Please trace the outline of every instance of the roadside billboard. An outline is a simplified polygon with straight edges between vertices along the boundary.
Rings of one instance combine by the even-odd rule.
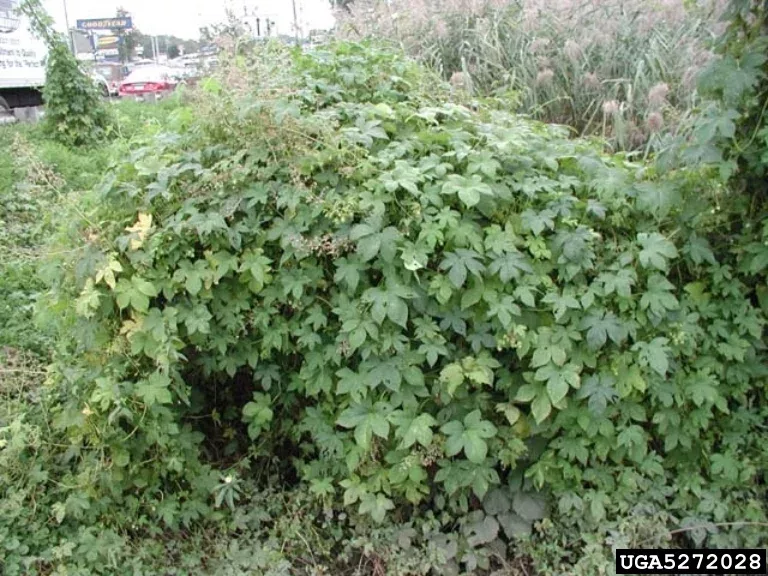
[[[29,33],[27,23],[23,22],[15,10],[19,3],[19,0],[0,0],[0,88],[38,87],[43,85],[45,81],[45,69],[43,63],[46,52],[44,44]]]
[[[78,29],[85,30],[129,30],[133,28],[132,19],[131,17],[120,17],[116,18],[86,19],[78,19],[76,26]]]

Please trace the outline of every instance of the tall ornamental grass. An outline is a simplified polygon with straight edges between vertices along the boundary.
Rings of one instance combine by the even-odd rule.
[[[524,112],[544,121],[569,125],[578,135],[603,135],[615,150],[656,150],[697,104],[696,76],[712,56],[707,47],[719,31],[718,17],[723,0],[589,0],[447,0],[359,0],[340,16],[342,35],[387,38],[401,45],[408,53],[433,67],[458,90],[481,96],[494,95],[510,99]]]

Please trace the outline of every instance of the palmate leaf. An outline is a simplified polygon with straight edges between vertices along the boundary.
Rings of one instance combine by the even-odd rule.
[[[674,207],[679,206],[681,201],[681,197],[677,187],[673,184],[668,182],[642,182],[635,185],[635,190],[638,208],[659,218],[666,217]]]
[[[497,431],[491,422],[483,420],[480,410],[475,410],[465,417],[463,423],[457,420],[452,421],[444,425],[440,430],[447,436],[446,445],[446,455],[454,456],[463,450],[468,460],[478,464],[484,462],[489,448],[485,440],[495,436]]]
[[[72,325],[72,360],[82,364],[52,414],[60,436],[86,437],[94,454],[104,451],[120,473],[100,508],[132,498],[144,503],[145,524],[196,522],[209,505],[205,489],[180,500],[165,488],[206,484],[211,466],[195,457],[197,424],[177,402],[187,390],[195,413],[210,414],[223,430],[246,426],[252,441],[247,454],[221,453],[230,465],[245,456],[264,463],[286,444],[298,447],[281,468],[298,468],[311,497],[322,507],[358,511],[376,521],[407,518],[410,502],[441,517],[438,528],[451,533],[455,566],[471,573],[468,543],[485,547],[503,530],[509,538],[529,533],[546,511],[527,490],[538,485],[568,501],[563,526],[586,532],[634,506],[654,480],[651,497],[679,516],[728,504],[736,515],[755,498],[754,473],[760,454],[755,425],[765,353],[762,343],[767,298],[764,232],[749,212],[751,187],[709,180],[717,165],[657,169],[627,155],[604,155],[595,147],[574,144],[554,130],[479,104],[479,113],[449,104],[424,113],[425,94],[407,65],[381,71],[365,49],[344,44],[343,58],[322,60],[304,52],[301,74],[289,74],[293,87],[273,93],[293,115],[282,126],[243,112],[232,122],[186,119],[190,128],[148,144],[145,167],[162,158],[154,174],[137,179],[135,162],[121,164],[106,200],[87,205],[95,225],[82,259],[53,283],[72,293],[87,285],[76,319],[62,301],[65,329]],[[155,183],[170,196],[147,199],[147,180],[182,162],[197,162],[201,171]],[[130,251],[124,226],[139,210],[154,217],[140,250]],[[727,116],[709,129],[738,136],[741,147],[755,131]],[[65,467],[73,476],[88,470],[88,459],[74,458]],[[257,397],[237,411],[243,390],[251,398],[254,389],[270,394],[268,403]],[[747,154],[758,159],[765,136],[758,130]],[[178,381],[151,382],[158,363]],[[413,547],[435,539],[414,524]],[[355,126],[349,135],[371,147],[349,146],[338,131]],[[75,523],[77,519],[56,508],[49,517]],[[213,499],[234,504],[231,490]],[[735,157],[732,141],[720,155]],[[271,107],[252,93],[253,106]],[[683,191],[693,202],[675,203]],[[738,158],[740,170],[753,160]],[[503,482],[494,497],[487,491]]]
[[[138,383],[135,387],[135,394],[149,407],[155,404],[167,404],[171,402],[172,398],[170,388],[171,381],[168,376],[159,372],[155,372],[145,380]]]
[[[244,279],[248,283],[251,290],[256,293],[260,292],[272,279],[270,272],[271,268],[271,260],[265,256],[262,249],[248,250],[242,257],[239,273],[246,275]]]
[[[391,415],[393,422],[398,426],[395,431],[395,436],[402,439],[399,449],[407,449],[417,443],[424,447],[428,447],[432,443],[433,435],[432,428],[438,423],[431,415],[426,413],[418,415],[414,417],[402,411],[397,411]]]
[[[626,298],[632,297],[632,288],[637,282],[637,273],[632,269],[623,268],[615,272],[606,272],[599,275],[597,281],[602,287],[603,294],[607,296],[615,293],[619,296]]]
[[[641,233],[637,235],[637,240],[642,248],[639,254],[640,264],[645,268],[651,268],[665,272],[668,268],[668,260],[678,256],[678,252],[673,243],[659,233]]]
[[[508,252],[496,258],[490,265],[488,269],[491,274],[498,274],[501,281],[506,283],[513,279],[520,279],[524,273],[532,273],[533,269],[527,261],[523,254],[519,252]]]
[[[357,225],[353,228],[350,234],[350,239],[357,242],[357,253],[360,259],[363,263],[368,262],[380,255],[385,261],[390,262],[395,258],[398,247],[398,243],[401,238],[400,232],[395,228],[390,226],[380,231],[378,230],[375,222],[371,222]]]
[[[760,68],[765,61],[765,55],[761,52],[747,52],[737,60],[733,54],[727,54],[703,69],[700,81],[700,88],[711,93],[721,93],[726,103],[731,104],[737,103],[741,97],[758,83],[762,75]],[[730,138],[734,134],[729,131],[725,137]]]
[[[335,262],[336,267],[336,271],[334,275],[334,281],[338,283],[344,283],[347,287],[349,293],[354,293],[359,285],[360,277],[361,263],[357,262],[353,259],[341,258]]]
[[[256,439],[269,424],[273,418],[273,412],[270,406],[272,401],[268,395],[261,393],[255,393],[253,401],[249,402],[243,407],[242,416],[242,421],[248,424],[248,434],[251,439]]]
[[[707,239],[694,234],[693,234],[683,248],[683,252],[696,264],[701,264],[705,262],[713,265],[717,263],[715,256]]]
[[[535,379],[540,382],[546,382],[546,388],[551,404],[557,405],[567,396],[568,392],[571,387],[575,389],[580,387],[580,379],[578,367],[574,364],[570,364],[560,367],[554,364],[549,364],[540,368],[535,374]]]
[[[545,210],[537,213],[530,209],[524,211],[521,215],[523,226],[526,229],[531,231],[535,236],[539,236],[545,229],[553,230],[555,226],[554,219],[556,214],[550,210]]]
[[[371,288],[364,292],[362,298],[363,301],[371,304],[371,315],[376,322],[380,325],[387,319],[400,326],[406,328],[409,314],[407,302],[412,296],[411,290],[395,283],[389,283],[385,289],[377,288]]]
[[[440,270],[448,270],[448,276],[451,282],[456,288],[461,288],[465,283],[469,272],[478,277],[485,271],[485,266],[478,260],[482,256],[473,250],[459,249],[454,252],[450,252],[446,253],[445,258],[440,265]]]
[[[361,514],[369,514],[375,522],[380,523],[384,521],[387,512],[394,509],[394,504],[391,499],[380,493],[375,495],[366,493],[362,495],[358,511]]]
[[[390,426],[387,415],[391,413],[391,406],[383,402],[377,402],[374,406],[368,402],[353,404],[341,413],[336,423],[343,428],[354,428],[354,436],[357,443],[360,447],[366,450],[370,448],[373,435],[385,439],[389,436]]]
[[[365,377],[365,382],[370,388],[374,390],[381,385],[385,386],[394,392],[399,392],[403,379],[403,375],[399,361],[395,358],[389,358],[385,360],[371,359],[370,365],[367,361],[363,366],[370,370]]]
[[[658,337],[648,343],[644,342],[638,342],[633,346],[632,350],[638,353],[639,361],[642,366],[648,366],[661,376],[666,376],[669,366],[668,356],[670,353],[669,342],[668,338]]]
[[[593,312],[581,321],[580,330],[587,330],[587,341],[590,348],[594,350],[600,349],[606,344],[609,339],[616,344],[620,344],[627,338],[628,334],[627,328],[613,313],[604,310]]]
[[[558,321],[564,317],[568,310],[578,310],[582,307],[580,303],[574,296],[572,290],[564,290],[562,296],[556,292],[549,292],[542,300],[542,302],[552,305],[555,318]]]
[[[184,260],[179,263],[178,268],[175,272],[173,278],[177,282],[183,282],[188,293],[194,296],[198,294],[203,287],[204,283],[209,283],[213,277],[213,271],[210,269],[206,260],[198,260],[193,263],[187,260]]]
[[[468,178],[457,174],[448,175],[446,182],[442,186],[441,194],[450,195],[457,194],[460,200],[468,207],[472,207],[478,204],[483,196],[492,197],[494,194],[493,189],[487,184],[483,182],[481,176],[475,174]]]
[[[658,319],[662,318],[668,311],[677,310],[679,307],[678,299],[673,295],[674,286],[664,277],[658,274],[655,274],[648,279],[647,287],[641,298],[640,305],[641,310],[648,310],[649,314]]]
[[[130,307],[139,312],[147,313],[149,306],[149,299],[158,296],[158,289],[151,283],[138,276],[134,275],[129,280],[122,278],[118,281],[115,287],[116,300],[121,310]]]
[[[593,375],[585,379],[582,387],[577,394],[577,397],[581,399],[588,399],[588,406],[590,411],[596,415],[602,415],[609,404],[613,404],[619,396],[615,388],[615,379],[609,375],[602,374],[600,375]]]
[[[196,333],[203,334],[210,334],[210,321],[214,318],[206,307],[202,305],[198,305],[188,312],[184,320],[185,325],[190,336]]]
[[[457,363],[453,363],[446,366],[441,370],[440,377],[440,381],[446,388],[447,393],[451,396],[453,396],[458,388],[464,383],[465,375],[462,366]]]
[[[76,310],[77,314],[86,318],[92,318],[99,306],[100,300],[102,295],[94,285],[94,280],[89,278],[86,282],[86,284],[76,302]]]

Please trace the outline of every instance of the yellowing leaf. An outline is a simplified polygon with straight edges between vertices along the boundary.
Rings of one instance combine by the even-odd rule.
[[[452,397],[458,388],[464,381],[464,373],[462,367],[456,363],[447,365],[441,372],[440,377],[441,382],[446,385],[447,392]]]
[[[141,329],[143,318],[140,316],[138,320],[129,319],[124,321],[120,329],[120,334],[126,336],[130,339],[132,335],[136,332]]]
[[[130,250],[138,250],[143,244],[152,226],[152,215],[149,214],[139,213],[137,222],[133,226],[126,228],[126,231],[137,236],[136,238],[132,238],[130,242]]]
[[[506,418],[510,425],[514,425],[519,419],[521,415],[521,413],[519,409],[513,405],[508,403],[505,403],[497,405],[496,410],[501,413],[505,415]]]
[[[101,270],[97,272],[95,283],[98,284],[103,280],[111,289],[114,289],[116,285],[116,279],[115,274],[123,271],[122,265],[115,258],[111,258],[106,266]]]

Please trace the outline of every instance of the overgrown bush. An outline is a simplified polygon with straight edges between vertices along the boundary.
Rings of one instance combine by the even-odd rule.
[[[711,56],[708,48],[718,29],[717,18],[725,2],[708,0],[694,3],[672,0],[655,2],[618,0],[541,2],[537,0],[454,0],[450,2],[423,0],[404,0],[392,2],[357,0],[347,12],[340,12],[342,34],[353,37],[370,36],[394,40],[413,56],[430,65],[460,89],[479,95],[498,94],[518,102],[522,112],[541,120],[568,125],[578,135],[604,135],[614,149],[628,150],[659,149],[666,146],[661,135],[674,131],[698,103],[695,87],[698,72]]]
[[[698,544],[758,546],[765,517],[765,472],[767,468],[764,325],[759,286],[743,273],[744,251],[721,238],[722,223],[733,219],[726,190],[708,170],[681,169],[664,174],[566,137],[566,132],[486,107],[474,111],[446,102],[446,90],[416,66],[372,45],[343,44],[304,55],[272,47],[250,59],[240,57],[206,88],[194,114],[183,108],[173,113],[167,134],[149,134],[70,218],[69,240],[78,250],[47,269],[53,288],[47,307],[59,315],[60,351],[43,400],[47,417],[34,423],[23,413],[1,429],[3,510],[0,520],[7,574],[32,573],[68,564],[88,573],[115,573],[131,541],[211,524],[263,525],[257,486],[277,482],[310,493],[319,508],[302,522],[339,528],[326,556],[338,555],[347,534],[405,528],[404,539],[434,553],[432,562],[397,567],[398,556],[363,556],[392,573],[423,573],[437,565],[443,573],[492,567],[523,541],[544,575],[572,569],[585,576],[606,568],[611,553],[604,543],[669,544],[669,525]]]
[[[77,60],[68,46],[66,41],[53,27],[53,21],[38,0],[24,0],[18,8],[29,21],[32,32],[45,42],[48,49],[46,65],[46,80],[43,91],[46,112],[44,122],[50,136],[57,141],[69,146],[93,145],[104,137],[110,122],[108,111],[95,84],[80,68]]]

